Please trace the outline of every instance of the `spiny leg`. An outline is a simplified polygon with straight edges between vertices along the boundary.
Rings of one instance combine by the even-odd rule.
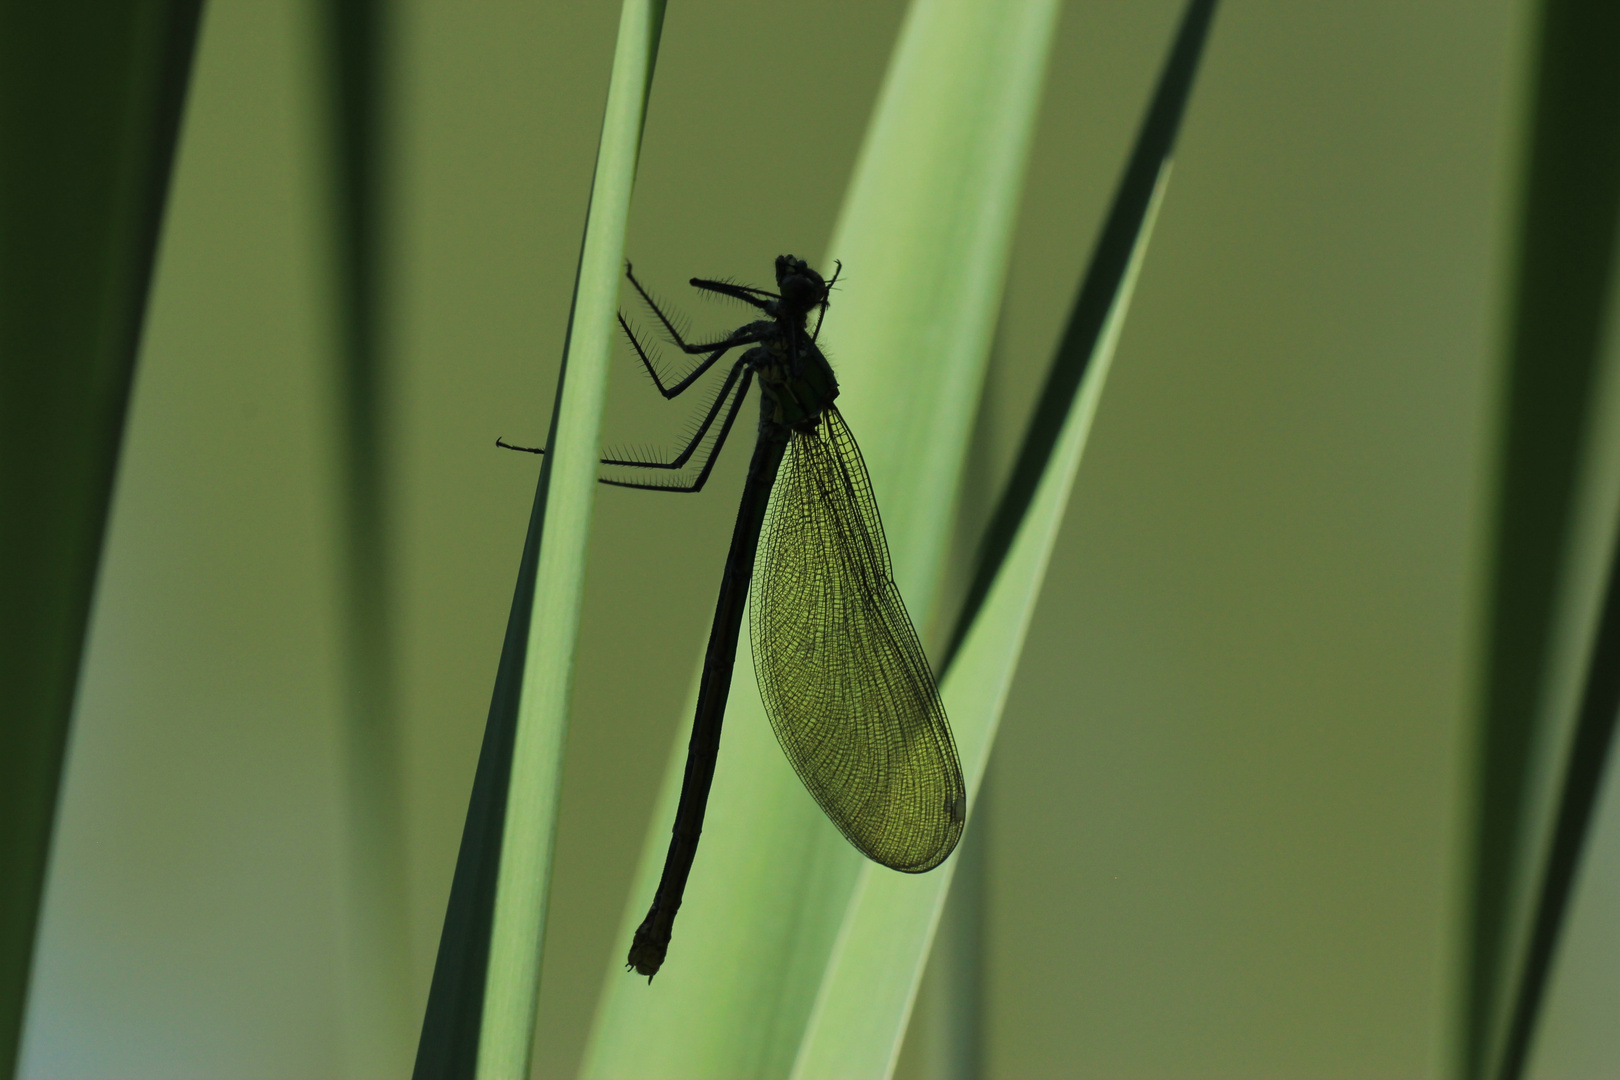
[[[599,464],[615,467],[678,470],[682,468],[700,444],[723,407],[741,370],[746,367],[746,360],[739,360],[732,368],[710,408],[686,447],[671,461],[665,462],[630,459],[600,458]],[[657,485],[637,484],[600,478],[601,483],[654,490],[698,490],[708,473],[708,466],[723,444],[741,400],[747,389],[751,373],[744,381],[743,388],[734,402],[714,446],[705,460],[705,467],[695,487],[690,489]],[[545,455],[545,449],[509,444],[497,437],[496,447],[539,455]]]
[[[745,368],[742,380],[713,446],[704,461],[703,468],[690,486],[639,483],[601,478],[600,483],[641,490],[662,491],[680,493],[695,493],[701,490],[709,476],[715,461],[731,430],[739,410],[750,388],[753,372]]]
[[[672,338],[673,342],[685,352],[694,355],[710,352],[718,348],[728,348],[745,343],[738,334],[719,341],[704,343],[688,343],[671,321],[634,276],[631,266],[627,262],[626,277]]]
[[[684,466],[706,435],[716,417],[723,407],[740,373],[747,365],[747,359],[740,359],[732,368],[704,418],[696,430],[688,444],[675,458],[668,462],[607,458],[600,459],[602,465],[636,468],[679,470]],[[723,431],[719,440],[723,442],[724,436]]]
[[[716,293],[740,300],[763,310],[767,308],[767,299],[779,299],[778,294],[748,286],[741,286],[733,283],[708,279],[692,278],[688,284],[699,289]]]
[[[619,312],[618,320],[638,357],[653,380],[658,390],[667,400],[672,399],[686,390],[729,350],[740,345],[758,342],[758,334],[738,334],[719,344],[712,353],[679,382],[669,387],[665,386],[650,357],[623,315]]]

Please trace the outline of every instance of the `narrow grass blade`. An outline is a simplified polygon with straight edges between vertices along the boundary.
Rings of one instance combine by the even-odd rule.
[[[417,1080],[473,1076],[514,1080],[528,1075],[565,725],[570,695],[590,517],[595,494],[601,411],[622,266],[625,225],[664,11],[662,0],[624,0],[558,392],[446,918],[415,1069]]]
[[[1606,418],[1596,412],[1604,334],[1611,331],[1616,228],[1620,219],[1620,9],[1590,0],[1550,0],[1542,5],[1532,80],[1528,153],[1501,415],[1493,558],[1488,599],[1476,805],[1475,855],[1462,1069],[1469,1078],[1512,1077],[1521,1072],[1566,891],[1554,879],[1569,873],[1592,806],[1552,821],[1552,807],[1572,797],[1569,776],[1549,780],[1577,708],[1559,686],[1592,642],[1589,625],[1570,633],[1571,612],[1582,607],[1577,534],[1585,507],[1581,480],[1593,459],[1595,434]],[[1575,753],[1590,752],[1593,733],[1576,729],[1571,745]]]
[[[1052,0],[916,0],[901,31],[827,260],[841,259],[845,268],[822,334],[842,387],[839,405],[861,444],[883,513],[898,582],[915,623],[926,624],[940,577],[959,477],[1003,282],[1014,221],[1056,13]],[[582,1071],[588,1077],[784,1076],[791,1068],[862,859],[824,818],[783,757],[763,715],[746,638],[737,657],[723,744],[700,849],[665,966],[650,986],[612,965]],[[626,946],[655,886],[679,789],[684,754],[678,751],[666,776],[619,940]]]
[[[955,719],[955,733],[972,806],[979,790],[990,748],[1078,468],[1170,172],[1170,162],[1164,161],[1099,335],[1088,370],[1070,401],[1046,466],[994,580],[941,688],[948,713]],[[893,1071],[930,944],[956,865],[953,859],[933,875],[890,874],[868,862],[863,866],[792,1074],[794,1079],[887,1076]]]
[[[4,688],[5,751],[0,758],[0,916],[0,1076],[13,1075],[59,782],[83,642],[199,17],[199,0],[119,3],[0,5],[0,687]]]
[[[325,24],[329,83],[331,205],[341,348],[338,367],[339,441],[343,480],[346,676],[345,746],[347,826],[347,1033],[351,1071],[363,1075],[398,1075],[409,1066],[413,1016],[408,1011],[410,980],[398,722],[392,666],[394,646],[390,590],[392,552],[387,524],[385,432],[387,401],[381,321],[384,136],[383,100],[387,14],[377,0],[327,0],[319,6]]]

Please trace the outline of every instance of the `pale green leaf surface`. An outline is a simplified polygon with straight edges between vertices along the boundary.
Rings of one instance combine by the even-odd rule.
[[[941,688],[960,752],[972,808],[1050,558],[1170,172],[1168,161],[1160,172],[1151,203],[1098,344],[1032,502],[992,588]],[[868,862],[863,865],[792,1075],[795,1079],[888,1076],[894,1068],[918,984],[956,863],[950,859],[937,874],[909,875],[890,873]]]
[[[903,26],[824,270],[839,258],[846,266],[822,337],[843,389],[838,403],[861,444],[882,509],[897,580],[916,624],[928,622],[954,514],[954,500],[1000,296],[1057,7],[1053,0],[917,0]],[[615,953],[581,1073],[587,1077],[785,1076],[793,1062],[863,860],[824,818],[783,757],[762,711],[746,634],[739,647],[718,767],[699,850],[665,966],[651,985],[623,973]],[[619,937],[625,949],[658,881],[682,777],[688,728],[683,726],[664,781]]]
[[[662,0],[624,0],[565,353],[545,466],[550,483],[543,483],[544,517],[507,802],[476,1074],[483,1080],[516,1080],[527,1075],[534,1024],[566,719],[569,707],[591,514],[595,496],[601,417],[624,251],[625,227],[663,8]]]

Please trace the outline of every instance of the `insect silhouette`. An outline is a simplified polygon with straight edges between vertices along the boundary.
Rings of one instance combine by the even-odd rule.
[[[634,934],[627,965],[650,979],[662,965],[698,844],[713,776],[744,611],[752,591],[750,634],[758,688],[779,743],[811,795],[843,835],[866,856],[894,870],[917,873],[937,867],[956,847],[966,819],[966,796],[958,755],[930,666],[896,587],[872,485],[856,442],[834,402],[840,387],[817,342],[833,285],[800,259],[784,254],[775,261],[777,292],[716,280],[691,278],[692,287],[751,304],[765,316],[718,340],[690,343],[627,268],[626,276],[675,346],[702,362],[667,386],[647,348],[621,313],[620,322],[642,364],[667,400],[685,392],[732,350],[744,347],[686,446],[670,460],[604,457],[603,465],[667,475],[642,479],[602,477],[603,484],[688,494],[701,490],[756,378],[761,390],[758,432],[727,556],[701,677],[680,799],[663,873],[648,914]]]

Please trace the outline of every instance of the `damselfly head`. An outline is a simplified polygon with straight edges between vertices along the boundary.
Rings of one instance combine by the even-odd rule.
[[[782,308],[781,314],[790,318],[802,318],[815,308],[827,303],[829,287],[827,282],[803,260],[790,255],[783,255],[776,258],[776,274]]]

